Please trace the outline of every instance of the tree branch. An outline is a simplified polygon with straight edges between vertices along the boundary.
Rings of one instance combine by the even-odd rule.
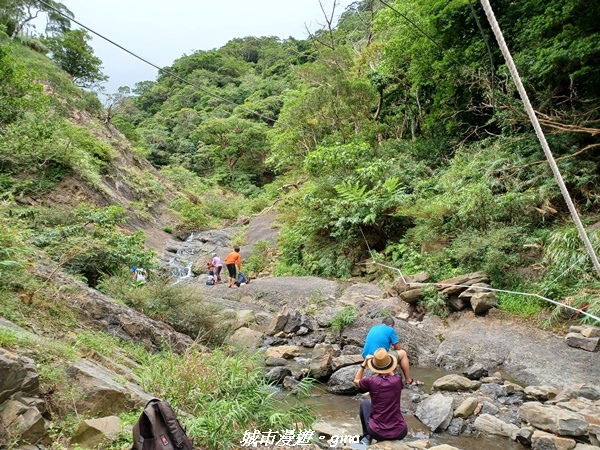
[[[563,156],[561,157],[555,158],[555,161],[559,161],[573,157],[583,153],[591,148],[600,147],[600,142],[595,144],[591,144],[576,152],[572,154]],[[509,167],[507,168],[502,168],[494,170],[494,172],[508,171],[509,170],[519,169],[539,164],[547,162],[547,158],[543,160],[541,160],[522,165]]]

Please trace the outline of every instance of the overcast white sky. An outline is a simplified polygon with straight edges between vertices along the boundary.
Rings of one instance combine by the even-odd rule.
[[[208,50],[221,47],[232,38],[250,36],[277,36],[281,38],[293,37],[303,39],[307,37],[305,23],[312,32],[325,22],[318,0],[101,0],[61,0],[73,12],[76,20],[137,54],[162,67],[170,65],[173,61],[184,54],[189,54],[196,50]],[[155,79],[158,71],[98,37],[94,36],[92,43],[95,53],[103,62],[103,72],[111,78],[105,86],[109,93],[124,85],[133,87],[136,82]],[[338,4],[335,16],[339,16],[354,0],[335,0]],[[321,0],[327,12],[331,10],[334,0]]]

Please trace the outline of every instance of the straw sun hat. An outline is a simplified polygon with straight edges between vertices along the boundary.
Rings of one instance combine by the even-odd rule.
[[[368,366],[373,372],[381,374],[388,374],[393,372],[397,365],[397,360],[394,356],[390,354],[383,348],[378,348],[375,352],[373,357],[366,362]]]

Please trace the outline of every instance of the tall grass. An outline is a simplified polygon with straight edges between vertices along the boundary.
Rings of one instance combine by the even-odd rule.
[[[194,416],[186,419],[182,414],[183,421],[189,435],[194,438],[197,445],[211,449],[237,449],[245,431],[257,429],[263,432],[294,429],[310,426],[315,419],[311,409],[299,403],[291,407],[275,397],[276,391],[265,379],[258,354],[241,353],[231,354],[226,350],[220,349],[210,354],[202,353],[196,350],[189,351],[184,355],[179,355],[169,352],[153,356],[144,366],[144,371],[141,375],[143,388],[154,395],[170,402],[173,406]]]
[[[518,315],[524,318],[533,318],[538,316],[547,309],[548,303],[545,303],[544,301],[534,297],[523,295],[510,293],[498,292],[498,305],[499,309]]]
[[[174,285],[171,277],[164,273],[151,273],[146,283],[142,285],[137,285],[132,282],[131,274],[124,268],[118,275],[104,277],[98,286],[100,290],[119,302],[135,309],[156,320],[164,321],[173,326],[176,330],[192,337],[207,345],[214,346],[220,345],[224,340],[229,330],[222,322],[219,315],[220,308],[205,301],[193,285],[179,284]]]
[[[244,263],[246,273],[253,273],[258,274],[263,271],[272,271],[276,257],[277,249],[267,240],[258,240],[253,246],[252,252]]]

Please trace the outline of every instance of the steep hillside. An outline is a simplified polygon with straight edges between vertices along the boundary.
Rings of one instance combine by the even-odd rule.
[[[104,123],[98,118],[85,111],[75,109],[70,111],[69,119],[75,126],[87,129],[96,140],[108,144],[113,149],[114,153],[96,184],[91,185],[77,173],[72,173],[65,176],[50,190],[38,196],[30,195],[29,200],[31,206],[39,205],[52,208],[72,208],[84,202],[98,207],[121,206],[126,210],[127,220],[121,227],[130,231],[142,230],[146,233],[148,246],[161,251],[165,241],[171,235],[163,230],[176,228],[181,222],[169,205],[181,192],[148,162],[144,155],[137,149],[110,123]],[[21,196],[17,201],[26,203]]]

